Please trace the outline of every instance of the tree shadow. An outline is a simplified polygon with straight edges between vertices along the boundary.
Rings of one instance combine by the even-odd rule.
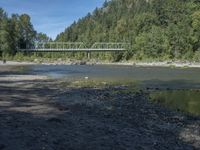
[[[160,150],[175,149],[182,149],[191,150],[200,148],[200,118],[191,116],[170,110],[157,104],[153,104],[147,100],[147,96],[143,91],[135,92],[127,92],[127,90],[113,87],[99,89],[91,88],[69,88],[63,89],[55,88],[57,84],[50,81],[38,81],[39,87],[36,81],[25,81],[24,84],[33,84],[28,88],[25,86],[8,86],[4,86],[0,85],[0,149],[11,150],[16,149],[39,150],[45,149],[52,150],[81,149],[129,149],[156,149]]]

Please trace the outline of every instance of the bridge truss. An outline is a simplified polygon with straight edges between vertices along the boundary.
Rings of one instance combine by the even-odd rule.
[[[131,48],[129,43],[95,43],[91,46],[90,47],[86,46],[86,44],[82,42],[36,42],[32,47],[24,49],[19,49],[19,51],[30,52],[93,52],[91,51],[102,52],[119,51],[125,51]]]

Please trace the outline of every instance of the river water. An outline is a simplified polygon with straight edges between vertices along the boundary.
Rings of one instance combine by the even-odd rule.
[[[200,68],[181,68],[159,67],[146,67],[126,66],[104,65],[86,65],[82,66],[78,65],[33,65],[31,66],[18,66],[18,71],[14,73],[18,74],[46,75],[52,78],[60,78],[72,81],[73,80],[83,80],[87,79],[107,82],[121,82],[122,84],[125,82],[134,82],[138,84],[142,88],[152,91],[150,95],[153,100],[160,103],[176,109],[191,113],[196,115],[200,115]]]

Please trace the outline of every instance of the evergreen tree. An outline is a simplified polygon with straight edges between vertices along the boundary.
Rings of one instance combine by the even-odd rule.
[[[101,8],[96,8],[93,13],[86,16],[70,26],[64,32],[57,36],[56,41],[80,41],[85,42],[91,45],[95,42],[128,42],[132,44],[132,52],[125,53],[130,55],[135,54],[137,58],[150,58],[148,57],[166,59],[191,59],[200,48],[200,20],[200,15],[199,11],[200,7],[200,1],[196,0],[122,0],[112,0],[110,1],[106,1]]]

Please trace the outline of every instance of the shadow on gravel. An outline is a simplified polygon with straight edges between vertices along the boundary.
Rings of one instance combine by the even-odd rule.
[[[62,89],[56,88],[56,83],[55,85],[49,82],[39,82],[42,86],[38,86],[36,81],[26,82],[24,84],[32,84],[32,88],[27,88],[19,86],[14,87],[6,86],[0,86],[0,150],[19,150],[23,149],[28,150],[65,150],[69,149],[80,150],[84,149],[91,150],[111,150],[129,150],[127,149],[145,150],[149,149],[156,150],[178,150],[182,149],[187,150],[200,149],[200,118],[181,114],[147,101],[147,95],[141,91],[133,93],[123,89],[111,87],[103,89],[85,88],[70,88]]]

